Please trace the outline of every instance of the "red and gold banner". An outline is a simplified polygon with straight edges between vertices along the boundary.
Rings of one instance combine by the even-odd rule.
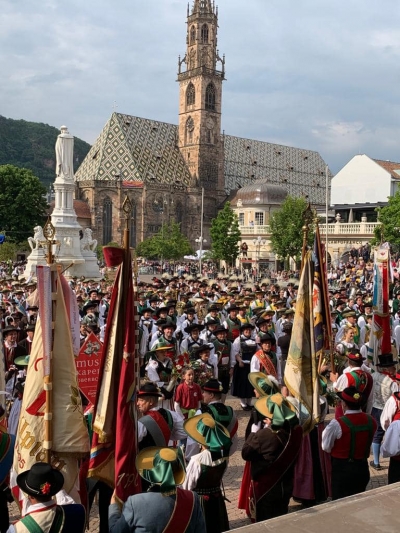
[[[117,273],[109,309],[96,401],[89,475],[100,479],[115,487],[117,497],[124,502],[130,495],[140,492],[140,479],[135,466],[137,443],[136,421],[134,411],[131,406],[135,391],[135,339],[134,300],[130,251],[116,248],[104,248],[103,252],[108,266],[120,265]]]
[[[87,337],[84,343],[80,349],[78,357],[75,360],[77,371],[79,388],[91,404],[95,404],[97,388],[99,379],[103,345],[92,331]]]

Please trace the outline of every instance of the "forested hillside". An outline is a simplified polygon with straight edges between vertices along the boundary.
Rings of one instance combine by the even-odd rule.
[[[0,165],[9,164],[30,169],[40,180],[47,187],[55,180],[55,143],[60,130],[46,124],[6,118],[0,115]],[[74,148],[74,166],[75,172],[90,149],[90,145],[84,141],[75,137]]]

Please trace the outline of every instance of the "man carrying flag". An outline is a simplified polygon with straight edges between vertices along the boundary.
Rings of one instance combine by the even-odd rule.
[[[132,210],[131,202],[126,198],[123,207],[126,217],[126,226],[124,234],[124,248],[106,247],[103,251],[107,266],[119,266],[116,277],[109,310],[95,408],[91,454],[88,477],[94,477],[103,481],[115,488],[116,497],[121,501],[126,501],[129,496],[140,492],[140,478],[136,471],[135,460],[137,448],[137,422],[135,409],[133,420],[131,416],[131,403],[136,392],[139,378],[139,354],[135,343],[136,335],[135,329],[134,294],[131,259],[129,240],[130,214]]]
[[[322,359],[331,338],[331,325],[326,274],[324,263],[324,255],[317,224],[313,250],[306,253],[297,296],[296,309],[284,378],[290,394],[299,401],[299,418],[305,434],[296,466],[293,496],[309,503],[326,500],[329,489],[328,472],[325,463],[325,457],[321,447],[322,422],[325,414],[326,403],[321,396],[321,385],[319,373],[319,363]]]

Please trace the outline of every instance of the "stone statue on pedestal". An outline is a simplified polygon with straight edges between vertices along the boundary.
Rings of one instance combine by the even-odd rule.
[[[56,177],[62,177],[65,179],[73,181],[74,177],[73,162],[74,136],[70,135],[66,126],[61,126],[61,132],[58,136],[55,148],[56,154]]]

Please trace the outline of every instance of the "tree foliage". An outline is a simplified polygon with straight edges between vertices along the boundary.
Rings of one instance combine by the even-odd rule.
[[[0,231],[5,233],[7,241],[18,243],[23,241],[33,234],[33,228],[37,225],[44,225],[47,203],[45,196],[46,190],[39,180],[30,170],[9,165],[4,165],[0,167],[0,210],[1,214],[0,223]]]
[[[14,259],[16,254],[19,249],[19,247],[17,243],[16,243],[5,241],[4,243],[0,245],[0,261],[2,262],[11,260],[12,262]]]
[[[60,131],[56,128],[43,123],[29,122],[22,120],[14,120],[0,116],[0,165],[11,164],[18,167],[30,169],[35,175],[39,177],[40,181],[47,187],[54,182],[56,161],[55,150],[55,144]],[[76,171],[90,149],[90,145],[84,141],[75,137],[74,142],[74,170]]]
[[[382,242],[389,242],[391,246],[400,249],[400,191],[397,191],[394,196],[389,197],[387,206],[381,208],[377,208],[378,214],[378,221],[381,223],[375,227],[374,234],[374,238],[371,242],[372,245],[376,245]]]
[[[183,256],[193,254],[193,250],[187,238],[182,233],[180,227],[180,223],[172,222],[168,224],[163,224],[161,230],[154,236],[145,240],[138,245],[136,250],[137,255],[151,259],[177,260],[183,258]]]
[[[270,220],[271,242],[271,247],[273,252],[285,260],[291,258],[295,261],[300,260],[301,256],[303,240],[303,235],[302,228],[304,224],[304,214],[308,204],[304,198],[295,198],[289,195],[283,203],[280,209],[273,213]],[[309,244],[311,244],[313,236],[311,230],[309,233]]]
[[[211,235],[211,246],[212,256],[214,260],[223,260],[230,264],[234,264],[240,252],[239,246],[239,242],[241,239],[238,218],[236,214],[230,206],[230,202],[226,202],[223,208],[212,221],[210,233]]]

